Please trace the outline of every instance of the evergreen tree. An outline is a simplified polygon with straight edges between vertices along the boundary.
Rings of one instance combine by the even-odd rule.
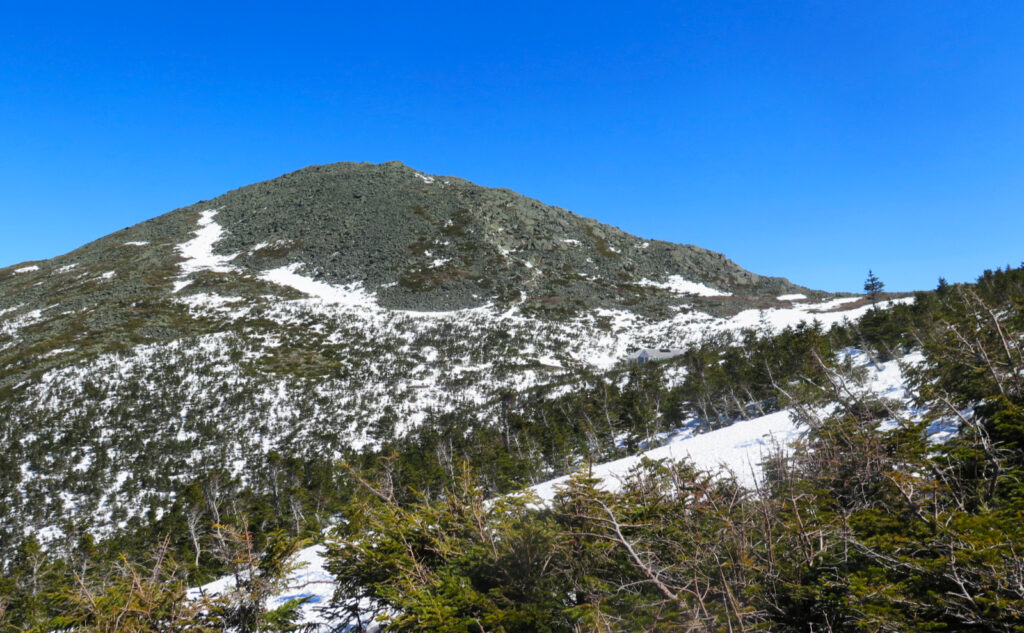
[[[871,300],[873,308],[877,308],[877,300],[880,293],[884,287],[884,283],[869,268],[869,273],[864,285],[864,289]]]

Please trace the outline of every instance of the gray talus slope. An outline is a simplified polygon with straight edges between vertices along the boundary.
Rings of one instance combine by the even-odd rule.
[[[329,283],[362,281],[370,291],[376,290],[383,306],[400,309],[444,310],[520,300],[522,292],[537,306],[557,310],[631,306],[642,311],[658,310],[672,299],[634,282],[675,274],[735,294],[736,299],[701,303],[713,312],[731,312],[791,291],[807,291],[781,279],[765,278],[744,270],[721,255],[698,247],[642,240],[614,228],[506,190],[480,187],[461,179],[423,175],[397,162],[378,165],[347,163],[310,167],[273,180],[236,190],[202,205],[218,209],[218,222],[225,226],[229,236],[218,244],[219,253],[247,252],[261,244],[270,244],[235,261],[244,268],[263,269],[299,262]]]
[[[215,199],[179,209],[97,241],[63,257],[43,263],[43,269],[55,269],[72,262],[87,268],[105,268],[119,272],[94,300],[101,301],[146,295],[167,287],[178,255],[173,246],[191,239],[200,210],[215,209],[224,232],[215,252],[236,256],[231,263],[243,271],[257,272],[290,264],[302,264],[307,273],[330,283],[362,282],[386,308],[420,310],[447,310],[496,303],[517,303],[525,296],[528,304],[553,316],[596,307],[627,307],[644,313],[661,312],[669,305],[681,303],[677,295],[636,283],[676,275],[733,294],[727,298],[687,298],[686,303],[702,311],[726,315],[747,307],[770,307],[778,294],[809,291],[779,278],[762,277],[743,269],[720,254],[699,247],[637,238],[620,230],[506,190],[481,187],[457,178],[425,176],[397,162],[380,164],[346,163],[309,167],[272,180],[237,189]],[[38,304],[58,295],[91,294],[88,288],[68,288],[66,283],[21,288],[11,271],[0,271],[0,283],[9,288],[0,310],[15,303]],[[125,242],[146,243],[128,249]]]

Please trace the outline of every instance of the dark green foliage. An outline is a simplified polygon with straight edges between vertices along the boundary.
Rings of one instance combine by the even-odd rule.
[[[870,269],[864,285],[864,290],[868,295],[872,303],[873,308],[877,305],[877,301],[880,294],[884,288],[884,284]]]
[[[349,515],[367,518],[346,525],[332,554],[334,570],[349,583],[338,592],[339,609],[356,596],[374,599],[402,631],[501,629],[524,613],[541,614],[547,630],[642,631],[1018,631],[1024,626],[1024,411],[1024,334],[1019,269],[985,275],[977,286],[952,286],[868,327],[884,325],[897,340],[917,340],[926,360],[913,372],[921,403],[930,413],[921,420],[906,420],[887,401],[842,386],[857,381],[856,371],[828,362],[824,340],[799,336],[804,353],[783,356],[804,361],[774,385],[790,407],[831,401],[836,410],[823,420],[807,407],[809,433],[793,454],[776,456],[766,467],[766,486],[753,493],[737,488],[729,478],[697,472],[681,464],[646,464],[614,494],[601,491],[592,480],[578,476],[550,506],[536,507],[514,496],[489,506],[471,482],[442,490],[434,500],[363,493]],[[757,363],[739,361],[726,347],[702,361],[697,349],[686,358],[699,393],[727,393],[745,384],[755,396],[762,364],[765,377],[777,373],[764,349]],[[544,566],[526,566],[538,594],[506,592],[509,564],[499,554],[508,543],[532,552],[514,538],[528,527],[545,536],[537,542]],[[956,437],[938,445],[929,441],[930,426],[943,423],[959,425]],[[722,364],[741,370],[732,384],[714,368]],[[860,337],[863,332],[833,330],[831,338]],[[622,397],[626,420],[638,401]],[[791,332],[769,346],[786,350]],[[813,385],[806,393],[791,389],[791,382]],[[751,339],[742,349],[748,353],[760,345]]]
[[[334,610],[356,627],[367,624],[359,606],[364,599],[399,610],[389,617],[388,631],[453,631],[502,630],[511,632],[568,631],[565,618],[556,615],[564,608],[561,585],[547,574],[554,562],[551,557],[562,538],[552,520],[537,519],[526,498],[504,497],[488,504],[483,491],[464,476],[436,502],[421,501],[406,508],[380,487],[371,487],[363,494],[357,494],[347,512],[348,522],[335,529],[339,540],[330,546],[331,568],[339,582]]]
[[[250,533],[218,528],[212,544],[232,568],[234,585],[219,595],[187,597],[188,571],[170,557],[167,539],[154,553],[151,561],[144,565],[131,562],[122,554],[113,565],[69,571],[71,578],[51,588],[44,596],[51,617],[34,614],[28,618],[17,603],[11,603],[10,618],[6,622],[0,609],[0,630],[25,630],[36,631],[71,630],[100,633],[133,633],[171,631],[210,633],[217,631],[234,631],[238,633],[291,632],[311,630],[299,623],[301,599],[292,600],[272,610],[266,608],[266,601],[281,585],[290,570],[289,559],[303,543],[280,534],[271,534],[260,549]]]
[[[730,584],[744,573],[743,560],[753,542],[737,528],[748,521],[742,501],[745,495],[732,484],[684,466],[648,463],[634,472],[619,495],[600,491],[592,479],[576,476],[549,508],[539,508],[531,495],[510,495],[487,502],[482,490],[464,476],[437,501],[420,500],[406,506],[369,483],[365,494],[358,495],[349,511],[350,522],[338,528],[329,550],[331,569],[340,581],[333,609],[353,627],[365,626],[367,616],[357,605],[375,603],[389,631],[443,631],[572,632],[582,625],[597,630],[673,631],[755,623],[761,619],[758,613],[741,605]]]

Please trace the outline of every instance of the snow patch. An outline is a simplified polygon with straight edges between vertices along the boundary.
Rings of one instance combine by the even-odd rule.
[[[306,602],[302,605],[299,624],[310,624],[331,625],[325,619],[321,609],[330,603],[338,583],[326,569],[326,548],[320,544],[297,551],[290,561],[295,567],[286,580],[283,588],[268,599],[266,606],[268,610],[275,609],[296,598],[307,598]],[[189,598],[195,600],[202,596],[218,596],[234,590],[234,576],[225,576],[208,584],[187,590]],[[377,622],[369,622],[365,630],[372,633],[378,630]],[[365,606],[368,619],[371,615],[368,602]]]
[[[762,461],[777,449],[783,449],[800,436],[801,428],[789,411],[781,411],[757,418],[738,422],[727,427],[696,435],[689,430],[682,431],[664,445],[637,455],[589,467],[588,473],[603,482],[601,487],[610,491],[620,491],[623,478],[644,459],[659,460],[678,460],[686,458],[697,467],[704,470],[726,469],[733,472],[741,484],[751,487],[760,479]],[[557,492],[571,478],[567,475],[535,486],[531,489],[544,501],[551,501]]]
[[[843,311],[818,311],[822,310],[831,310],[851,301],[858,301],[859,297],[834,300],[820,304],[796,304],[791,308],[774,308],[766,310],[749,310],[741,312],[728,320],[724,329],[736,329],[765,327],[774,331],[779,331],[787,327],[794,327],[802,323],[818,322],[825,328],[847,321],[856,321],[873,308],[869,305]],[[879,303],[879,308],[884,308],[903,303],[913,303],[913,297]]]
[[[42,355],[41,358],[48,358],[53,357],[58,355],[75,351],[75,348],[58,348],[50,351]]]
[[[42,310],[33,310],[13,319],[10,319],[0,322],[0,351],[13,346],[19,338],[18,335],[19,330],[42,320]],[[10,342],[3,342],[5,338],[10,339]]]
[[[223,234],[223,228],[213,220],[218,210],[204,210],[198,221],[199,228],[195,231],[193,239],[179,245],[177,250],[184,259],[179,265],[181,272],[179,278],[183,279],[189,275],[203,270],[222,273],[232,272],[238,269],[228,263],[235,258],[237,254],[227,256],[213,254],[213,247],[221,238]],[[174,293],[189,284],[180,285],[176,282]]]
[[[706,297],[731,296],[731,293],[715,289],[703,284],[687,280],[679,275],[670,275],[665,282],[657,282],[652,280],[644,279],[637,283],[637,285],[659,288],[678,294],[689,295],[694,295]]]
[[[342,286],[337,286],[311,279],[298,274],[297,270],[303,266],[299,262],[264,272],[260,277],[265,280],[279,285],[292,288],[329,304],[352,307],[363,307],[373,310],[378,309],[374,296],[365,290],[361,282],[355,282]]]
[[[806,295],[797,293],[793,294],[786,294],[775,297],[779,301],[794,301],[807,299]]]
[[[837,309],[848,303],[857,302],[863,298],[855,295],[855,297],[843,297],[814,304],[794,304],[794,308],[811,311],[828,311]]]
[[[37,271],[40,269],[36,264],[16,269],[13,271],[15,274],[19,274]]]

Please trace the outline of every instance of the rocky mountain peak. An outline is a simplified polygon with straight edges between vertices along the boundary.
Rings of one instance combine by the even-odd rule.
[[[380,164],[344,163],[312,166],[175,211],[128,230],[131,241],[152,242],[171,235],[179,243],[189,240],[203,211],[216,211],[215,221],[222,229],[213,252],[231,259],[237,269],[257,273],[290,266],[315,279],[334,284],[360,283],[386,307],[401,310],[451,310],[493,304],[506,306],[521,303],[554,316],[572,314],[596,307],[624,307],[652,314],[682,303],[714,314],[729,314],[745,308],[771,306],[776,295],[809,291],[777,278],[765,278],[744,270],[720,254],[699,247],[638,238],[612,227],[507,190],[482,187],[459,178],[426,174],[394,161]],[[675,277],[718,291],[692,294],[665,292],[658,286]]]
[[[489,306],[555,320],[578,317],[596,309],[626,310],[646,317],[667,318],[682,311],[728,316],[749,308],[787,307],[778,297],[798,294],[814,300],[825,296],[779,278],[762,277],[743,269],[720,254],[699,247],[639,238],[612,227],[507,190],[482,187],[460,178],[427,174],[394,161],[385,163],[340,163],[312,166],[173,211],[97,240],[61,257],[0,269],[0,308],[11,319],[35,313],[31,326],[18,327],[23,346],[74,337],[79,350],[101,351],[142,342],[168,340],[207,329],[181,304],[191,296],[214,295],[241,302],[267,296],[285,300],[308,296],[311,286],[357,288],[381,308],[400,311],[437,312]]]

